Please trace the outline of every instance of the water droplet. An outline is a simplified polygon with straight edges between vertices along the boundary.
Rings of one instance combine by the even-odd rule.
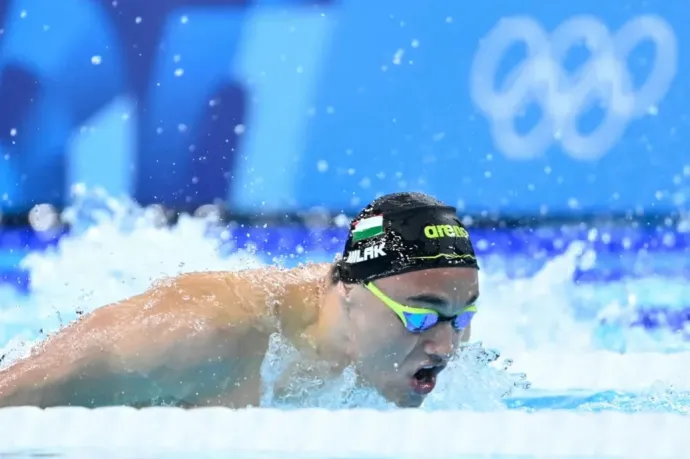
[[[400,65],[401,62],[404,55],[404,50],[401,48],[396,51],[393,57],[393,64],[396,65]]]

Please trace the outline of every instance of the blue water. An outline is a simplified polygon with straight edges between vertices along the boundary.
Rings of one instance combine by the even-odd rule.
[[[460,358],[456,367],[448,370],[424,408],[431,410],[454,409],[493,410],[507,407],[512,410],[651,411],[687,413],[690,385],[682,369],[690,360],[688,332],[690,287],[686,286],[690,267],[690,234],[683,231],[683,224],[595,226],[594,225],[509,229],[470,229],[481,263],[482,297],[473,332],[476,350],[498,350],[493,357]],[[242,269],[274,262],[289,267],[308,261],[330,261],[340,251],[346,229],[231,225],[224,228],[201,219],[183,218],[175,228],[159,227],[148,211],[132,204],[112,201],[99,202],[94,213],[92,200],[71,208],[72,232],[37,233],[28,228],[0,230],[0,347],[5,364],[24,354],[32,344],[90,310],[145,290],[153,279],[185,271]],[[342,388],[320,396],[311,406],[342,407]],[[268,373],[276,373],[281,356],[264,365]],[[366,395],[356,403],[377,407],[379,402]],[[267,397],[264,405],[273,406],[276,402]],[[288,352],[278,345],[278,356]]]
[[[327,434],[351,429],[352,421],[334,415],[357,408],[372,408],[392,413],[385,425],[368,411],[357,418],[362,435],[393,424],[417,431],[437,422],[435,429],[450,430],[465,422],[463,443],[438,451],[438,457],[486,457],[491,448],[482,438],[502,424],[523,443],[514,445],[507,435],[490,436],[498,449],[494,457],[550,457],[536,442],[542,437],[569,443],[561,457],[593,457],[589,446],[596,436],[597,457],[620,457],[620,452],[648,451],[613,434],[601,416],[624,413],[630,417],[618,429],[662,429],[654,435],[670,447],[682,443],[686,429],[677,419],[663,425],[649,413],[686,414],[690,411],[690,365],[688,259],[690,238],[681,225],[556,227],[531,229],[470,229],[481,263],[481,297],[471,345],[449,366],[416,418],[389,406],[375,394],[354,386],[349,373],[299,403],[273,400],[269,386],[293,351],[276,337],[261,371],[266,382],[262,407],[279,409],[287,417],[263,417],[249,412],[224,414],[229,430],[211,432],[213,423],[203,416],[160,415],[157,422],[143,416],[122,418],[116,435],[101,413],[73,412],[70,430],[60,430],[66,419],[33,412],[10,414],[0,409],[0,426],[12,435],[0,435],[0,453],[21,457],[50,454],[60,457],[85,457],[107,444],[123,458],[122,442],[137,443],[126,457],[178,457],[187,444],[190,457],[283,457],[289,449],[295,457],[325,457],[282,438],[271,436],[272,451],[260,449],[269,440],[235,432],[249,425],[271,426],[277,432],[312,423],[322,441],[318,451],[333,451],[333,457],[364,458],[403,457],[399,452],[412,448],[409,457],[426,457],[427,441],[401,446],[398,441],[366,440],[366,453],[353,453],[344,438]],[[344,228],[314,229],[291,227],[219,227],[204,219],[182,218],[175,228],[159,227],[146,209],[113,200],[98,217],[77,206],[73,232],[36,233],[27,228],[0,230],[0,354],[4,365],[25,354],[35,342],[91,310],[145,290],[153,279],[182,272],[205,270],[237,270],[275,263],[288,267],[310,261],[331,261],[340,248],[345,234]],[[217,442],[215,451],[189,441],[203,434]],[[320,420],[302,408],[326,408],[334,416]],[[631,433],[646,448],[657,448],[648,435]],[[563,418],[574,411],[583,413],[584,418]],[[468,412],[487,416],[468,422]],[[145,442],[141,443],[141,430],[149,428]],[[171,431],[180,441],[172,448]],[[571,434],[559,426],[570,422]],[[536,420],[529,412],[549,416]]]

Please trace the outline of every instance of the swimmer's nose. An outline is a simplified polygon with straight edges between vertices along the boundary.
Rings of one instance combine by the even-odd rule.
[[[446,360],[451,356],[455,349],[458,339],[457,333],[453,329],[449,322],[443,322],[445,323],[440,323],[426,332],[424,347],[425,352],[431,356],[439,356]]]

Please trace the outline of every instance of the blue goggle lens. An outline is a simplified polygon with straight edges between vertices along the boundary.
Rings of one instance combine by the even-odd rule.
[[[436,325],[438,323],[439,319],[438,315],[430,313],[418,313],[414,314],[406,312],[403,312],[406,319],[406,327],[408,331],[415,333],[419,333],[429,329]]]
[[[421,333],[433,327],[440,321],[438,315],[433,313],[412,313],[404,312],[407,330],[414,333]],[[466,311],[452,318],[451,324],[454,329],[460,331],[468,327],[472,319],[476,313],[475,311]]]
[[[476,313],[475,311],[466,311],[456,316],[453,320],[452,323],[453,328],[457,330],[462,330],[468,327],[472,319]]]

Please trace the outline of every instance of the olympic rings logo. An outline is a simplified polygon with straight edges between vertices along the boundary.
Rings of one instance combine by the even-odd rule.
[[[600,158],[621,138],[631,120],[645,116],[666,94],[676,74],[677,46],[675,34],[667,22],[657,16],[647,15],[635,18],[626,23],[612,37],[606,26],[593,16],[576,16],[559,25],[549,36],[534,19],[523,16],[502,19],[483,39],[471,67],[470,88],[472,99],[489,120],[496,147],[511,159],[530,159],[540,156],[555,142],[559,142],[565,152],[579,160],[592,160]],[[641,87],[635,89],[625,61],[633,49],[645,41],[650,41],[655,47],[655,58],[649,75]],[[520,41],[527,45],[527,58],[507,75],[499,92],[494,89],[494,79],[501,59],[511,46]],[[584,42],[591,53],[591,58],[573,74],[567,74],[559,64],[573,45]],[[514,124],[517,114],[532,102],[539,104],[543,114],[538,124],[525,134],[517,133]],[[579,133],[576,123],[579,116],[593,106],[596,101],[600,103],[605,112],[602,120],[594,131],[586,135]]]

